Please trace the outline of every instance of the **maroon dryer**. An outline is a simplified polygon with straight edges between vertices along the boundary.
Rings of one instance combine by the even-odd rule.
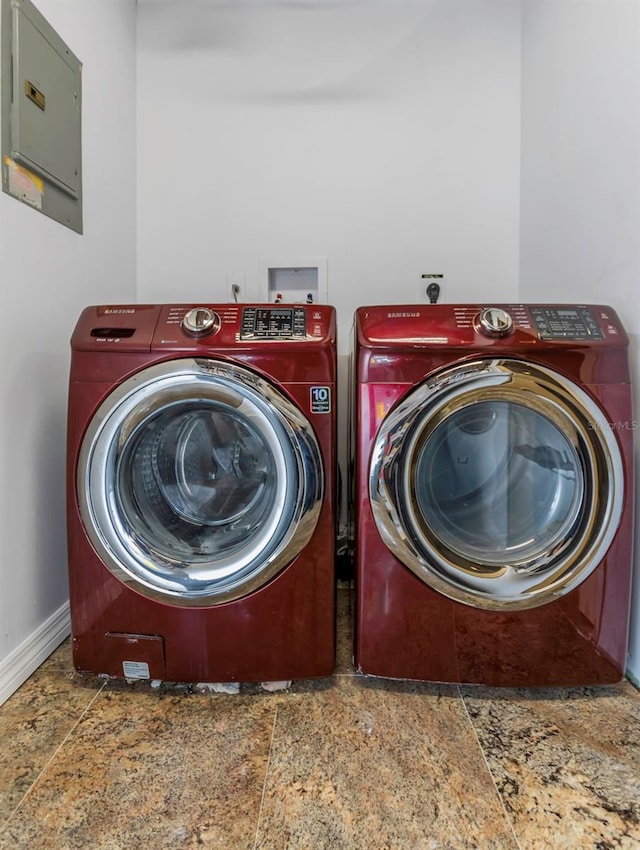
[[[355,664],[362,673],[394,678],[510,686],[561,686],[612,683],[624,676],[632,562],[633,481],[632,420],[627,337],[615,312],[606,306],[532,304],[498,305],[438,305],[361,307],[355,316],[356,551],[357,598]]]
[[[68,417],[68,527],[70,592],[74,664],[81,672],[177,682],[253,682],[331,675],[335,656],[334,569],[335,511],[335,313],[332,307],[311,305],[230,304],[226,305],[98,305],[84,309],[73,334]]]

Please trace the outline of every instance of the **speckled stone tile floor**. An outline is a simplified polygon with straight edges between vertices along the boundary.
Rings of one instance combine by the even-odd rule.
[[[295,682],[288,691],[268,693],[255,686],[243,686],[239,695],[193,693],[183,688],[80,678],[73,673],[69,641],[65,642],[0,710],[0,847],[45,850],[155,850],[205,847],[229,850],[453,850],[554,850],[630,850],[640,847],[640,694],[627,682],[607,688],[509,690],[373,680],[356,674],[351,663],[352,601],[349,589],[338,590],[338,652],[335,676],[326,680]]]

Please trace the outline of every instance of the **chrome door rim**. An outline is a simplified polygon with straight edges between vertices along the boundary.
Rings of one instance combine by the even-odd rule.
[[[147,597],[184,606],[211,606],[239,598],[266,584],[307,545],[316,527],[321,508],[324,483],[321,453],[311,425],[301,411],[271,384],[246,368],[219,360],[186,358],[164,362],[145,368],[122,383],[104,401],[93,416],[82,441],[76,475],[78,505],[85,530],[101,560],[118,579]],[[171,405],[198,400],[229,406],[251,420],[270,449],[275,465],[275,497],[266,523],[250,546],[225,558],[182,560],[151,551],[123,518],[115,482],[118,462],[131,436],[157,413]],[[283,524],[283,507],[288,502],[287,522]]]
[[[427,584],[447,597],[468,605],[489,610],[512,610],[538,607],[571,591],[593,572],[611,544],[619,524],[623,505],[624,479],[622,459],[615,435],[600,407],[585,391],[569,380],[548,368],[516,360],[476,360],[442,370],[408,393],[384,419],[374,441],[370,463],[369,492],[375,522],[382,539],[395,556]],[[437,426],[452,413],[478,401],[489,399],[517,402],[549,418],[574,445],[583,465],[583,475],[588,488],[579,520],[567,527],[554,545],[532,557],[505,562],[469,562],[427,530],[412,494],[417,452]]]

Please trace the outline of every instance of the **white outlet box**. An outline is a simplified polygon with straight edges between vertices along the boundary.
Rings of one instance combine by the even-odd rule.
[[[423,274],[419,280],[418,289],[418,303],[430,303],[431,300],[428,292],[430,285],[435,284],[439,285],[439,293],[436,303],[442,303],[447,301],[446,294],[446,279],[444,274],[437,273]]]

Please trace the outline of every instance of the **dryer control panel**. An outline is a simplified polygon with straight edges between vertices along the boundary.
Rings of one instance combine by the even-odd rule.
[[[530,311],[535,326],[541,339],[556,340],[568,339],[581,340],[604,339],[604,334],[600,327],[592,310],[586,307],[532,307]]]
[[[367,347],[392,346],[404,347],[409,344],[413,348],[423,346],[431,349],[443,347],[487,347],[513,350],[520,345],[529,350],[532,346],[555,347],[559,345],[598,346],[626,346],[628,340],[621,322],[613,309],[604,305],[554,304],[422,304],[414,305],[361,307],[357,312],[356,328],[361,344]]]

